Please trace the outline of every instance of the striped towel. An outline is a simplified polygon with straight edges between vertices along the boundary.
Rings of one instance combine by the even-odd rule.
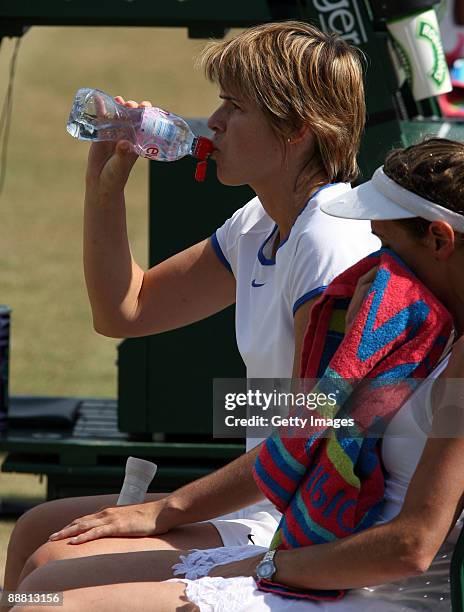
[[[267,439],[255,463],[254,474],[257,484],[283,515],[270,548],[287,549],[329,542],[371,527],[378,517],[384,494],[384,474],[380,454],[380,436],[391,419],[422,379],[426,378],[440,359],[452,331],[451,315],[425,286],[420,282],[396,254],[388,249],[382,249],[357,263],[334,280],[314,307],[302,349],[301,374],[305,390],[327,395],[332,391],[336,400],[333,406],[320,406],[310,412],[306,407],[296,409],[324,419],[353,417],[352,426],[336,428],[314,425],[303,432],[282,428]],[[345,313],[359,277],[378,265],[375,278],[350,330],[345,334]],[[257,583],[259,589],[297,598],[335,600],[344,596],[345,590],[299,590],[262,580]]]

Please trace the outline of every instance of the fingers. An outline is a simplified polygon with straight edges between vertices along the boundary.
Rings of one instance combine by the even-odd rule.
[[[49,541],[54,541],[74,536],[80,532],[80,527],[76,525],[70,525],[57,532],[54,533],[49,536]]]
[[[117,142],[116,147],[116,152],[123,156],[127,155],[129,153],[133,152],[133,146],[131,142],[126,140],[122,140]]]
[[[105,516],[105,512],[99,512],[92,515],[86,515],[78,518],[67,525],[57,532],[50,535],[48,540],[56,540],[74,536],[87,530],[93,528],[101,523]]]
[[[140,104],[133,100],[131,100],[125,101],[123,97],[119,96],[115,96],[114,98],[117,103],[125,106],[129,108],[148,107],[152,107],[152,103],[150,101],[146,100],[140,102]]]
[[[98,539],[115,535],[114,528],[110,525],[100,525],[89,530],[70,539],[69,543],[75,545]]]
[[[107,112],[104,99],[101,95],[96,95],[95,98],[96,111],[97,117],[101,117],[101,118],[105,117]]]
[[[123,181],[125,186],[132,168],[138,158],[138,154],[134,152],[134,146],[131,142],[122,140],[117,143],[115,151],[117,155],[118,162],[115,166],[115,170]]]
[[[54,533],[49,536],[49,540],[52,541],[69,538],[75,536],[95,527],[95,521],[84,521],[80,519],[66,526],[58,532]]]
[[[67,527],[49,537],[49,541],[56,541],[71,538],[69,541],[70,544],[79,544],[111,535],[115,529],[111,525],[105,524],[101,524],[93,526],[85,523],[81,523]]]
[[[376,275],[378,271],[378,266],[375,266],[365,274],[361,276],[358,282],[358,283],[363,284],[369,284],[374,280]]]
[[[346,332],[348,332],[352,325],[364,301],[378,270],[377,266],[359,278],[353,295],[347,310],[345,321]]]

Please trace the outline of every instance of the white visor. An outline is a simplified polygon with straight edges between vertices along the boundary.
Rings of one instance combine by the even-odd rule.
[[[350,192],[343,194],[343,199],[336,198],[320,204],[321,211],[332,216],[351,219],[368,220],[395,220],[418,217],[431,221],[441,220],[446,222],[457,231],[464,232],[464,216],[419,196],[412,192],[400,186],[383,172],[383,167],[379,167],[375,172],[371,180],[355,188]]]

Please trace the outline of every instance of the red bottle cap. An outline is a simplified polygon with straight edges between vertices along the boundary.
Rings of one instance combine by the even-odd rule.
[[[200,160],[196,167],[195,174],[195,180],[199,182],[203,182],[205,178],[206,174],[207,166],[207,158],[210,156],[214,149],[214,145],[212,141],[205,137],[197,137],[193,154],[195,158]]]
[[[195,180],[198,182],[202,182],[205,180],[207,168],[207,161],[205,160],[197,163],[195,173]]]

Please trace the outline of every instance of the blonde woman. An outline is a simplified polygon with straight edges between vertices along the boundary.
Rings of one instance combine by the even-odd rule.
[[[337,36],[324,34],[308,23],[290,22],[256,26],[227,41],[210,43],[201,57],[207,77],[219,85],[221,104],[208,121],[214,136],[218,180],[227,185],[249,185],[257,195],[222,225],[214,235],[144,272],[133,259],[127,237],[124,188],[136,159],[127,142],[92,144],[90,151],[86,181],[84,246],[85,275],[96,331],[111,337],[132,337],[163,332],[208,317],[234,303],[236,307],[236,331],[238,347],[246,365],[248,378],[291,378],[297,371],[301,344],[312,303],[337,274],[379,246],[370,232],[369,224],[330,218],[319,210],[323,202],[350,192],[350,183],[358,174],[356,158],[365,118],[362,66],[357,52]],[[149,495],[145,504],[115,509],[115,496],[59,500],[37,507],[20,519],[10,541],[5,586],[11,590],[33,569],[56,558],[121,553],[121,563],[110,563],[110,572],[128,562],[128,578],[133,575],[131,553],[151,554],[156,549],[178,549],[257,544],[268,547],[280,515],[251,483],[237,489],[236,483],[244,475],[250,475],[261,439],[247,439],[247,453],[223,469],[168,496]],[[138,103],[119,98],[120,102],[134,108]]]

